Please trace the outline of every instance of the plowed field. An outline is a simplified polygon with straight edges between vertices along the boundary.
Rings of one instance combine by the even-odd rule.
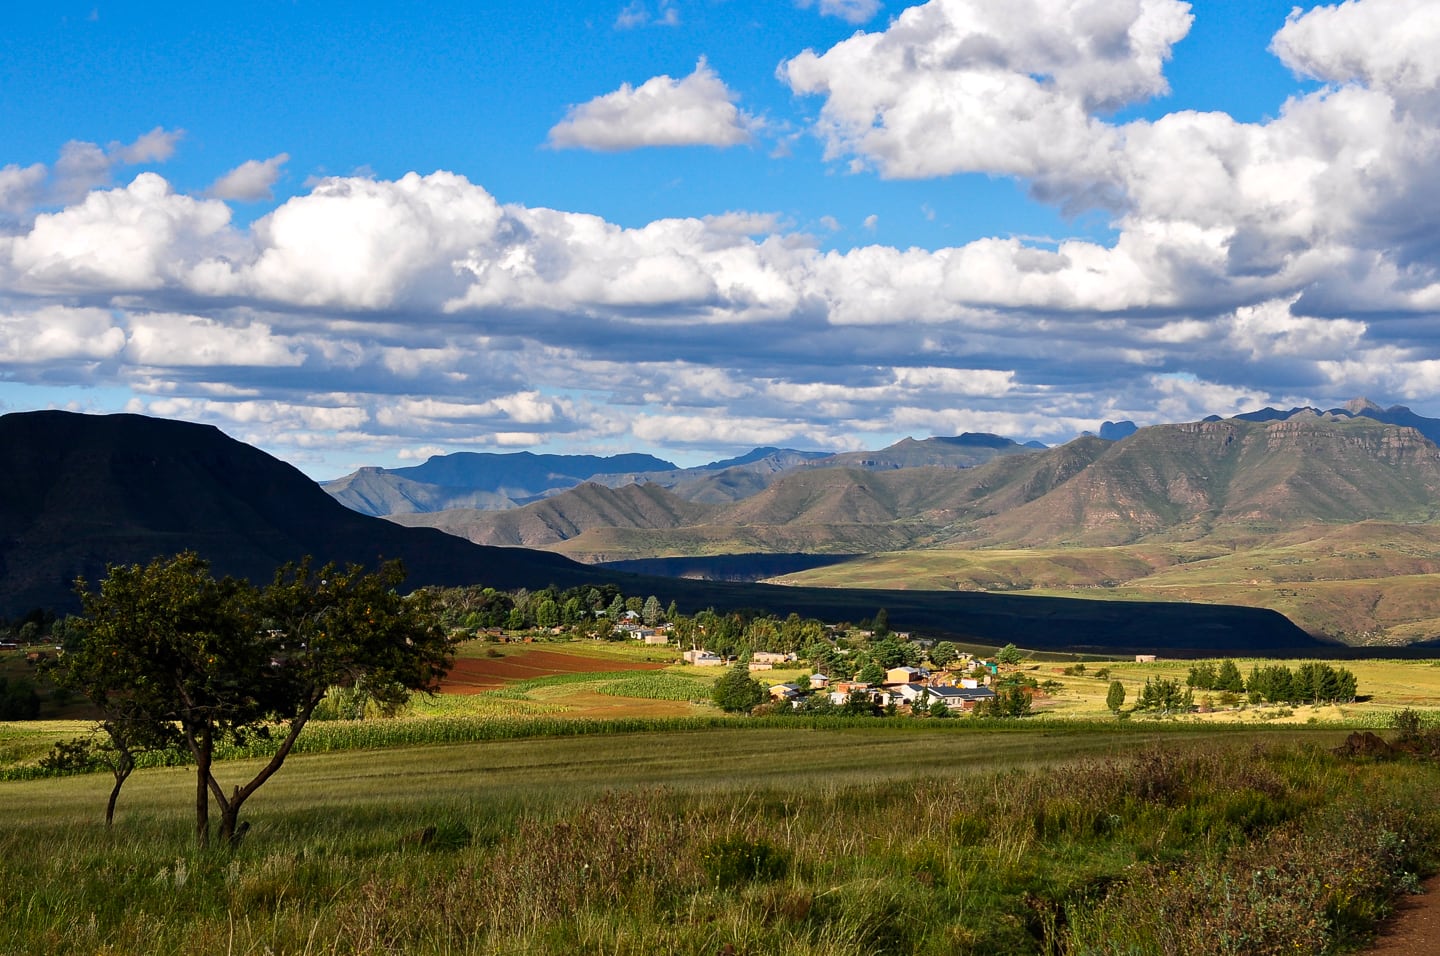
[[[664,668],[664,663],[649,663],[599,658],[544,649],[529,649],[501,657],[458,658],[442,684],[441,693],[471,694],[500,687],[507,683],[562,674],[607,672],[631,670],[656,670]]]

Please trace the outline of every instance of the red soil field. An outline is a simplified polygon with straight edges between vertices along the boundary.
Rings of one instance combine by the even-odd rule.
[[[658,670],[664,667],[664,663],[646,663],[604,659],[541,649],[531,649],[497,658],[457,658],[441,686],[441,693],[472,694],[500,687],[509,682],[562,674],[638,670]]]

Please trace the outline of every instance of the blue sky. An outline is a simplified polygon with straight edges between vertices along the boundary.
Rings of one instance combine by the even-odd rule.
[[[132,411],[213,423],[322,477],[451,451],[654,452],[688,465],[769,444],[842,450],[970,430],[1059,443],[1106,420],[1173,421],[1276,404],[1337,404],[1360,394],[1438,416],[1436,172],[1440,170],[1440,20],[1421,0],[1352,0],[1339,6],[1154,0],[930,0],[646,0],[574,3],[330,3],[298,0],[240,5],[116,3],[9,5],[0,20],[0,410]]]

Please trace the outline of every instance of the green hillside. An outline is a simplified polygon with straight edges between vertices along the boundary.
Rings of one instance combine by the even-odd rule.
[[[825,587],[1018,592],[1108,599],[1178,601],[1249,606],[1278,611],[1312,634],[1360,645],[1399,645],[1440,638],[1440,526],[1365,522],[1338,526],[1317,525],[1270,537],[1092,548],[926,550],[874,555],[777,579],[777,583]]]

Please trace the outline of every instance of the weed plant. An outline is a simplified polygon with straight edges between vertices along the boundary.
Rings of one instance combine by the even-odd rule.
[[[73,820],[40,818],[23,832],[0,832],[0,951],[18,954],[143,953],[688,954],[740,953],[845,956],[884,953],[1248,954],[1337,952],[1353,944],[1435,865],[1440,813],[1431,798],[1440,770],[1425,760],[1349,761],[1307,743],[1255,744],[1220,739],[1181,747],[1151,746],[1128,755],[1071,760],[1042,768],[835,784],[812,772],[769,785],[694,789],[541,790],[475,799],[451,791],[394,805],[273,806],[264,826],[233,850],[195,851],[174,815],[133,813],[112,832]]]

